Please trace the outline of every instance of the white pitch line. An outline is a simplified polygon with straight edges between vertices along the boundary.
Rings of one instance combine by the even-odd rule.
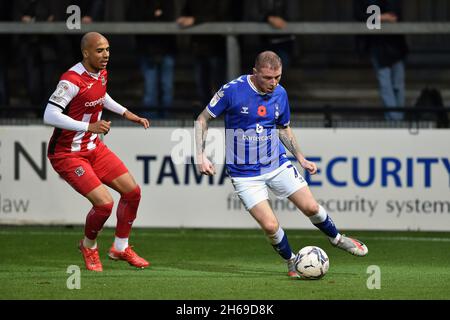
[[[234,239],[238,238],[251,239],[263,238],[264,234],[235,235],[231,234],[221,234],[221,231],[211,231],[211,234],[203,234],[198,235],[192,233],[188,235],[176,233],[163,233],[156,231],[153,234],[151,230],[146,232],[136,234],[136,237],[161,237],[170,238],[183,237],[198,238],[221,239]],[[394,236],[362,236],[364,241],[370,240],[381,241],[408,241],[431,242],[450,242],[450,238],[438,237],[416,237]],[[28,235],[47,235],[51,236],[60,235],[69,235],[80,234],[81,231],[76,230],[70,231],[30,231],[8,230],[0,230],[0,235],[22,235],[25,233]],[[325,239],[325,235],[293,235],[288,233],[288,239]]]

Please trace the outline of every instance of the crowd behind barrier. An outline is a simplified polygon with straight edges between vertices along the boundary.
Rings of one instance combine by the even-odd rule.
[[[223,82],[241,74],[249,73],[249,57],[262,50],[273,50],[282,57],[286,79],[281,83],[293,92],[293,110],[322,118],[325,126],[331,125],[343,115],[366,120],[368,114],[373,115],[372,120],[431,121],[438,127],[448,127],[447,110],[443,108],[450,97],[444,86],[449,79],[435,70],[450,67],[444,60],[450,49],[447,38],[450,33],[450,6],[439,0],[429,1],[426,9],[416,1],[379,1],[382,15],[387,12],[382,30],[369,30],[364,22],[370,15],[361,12],[374,0],[336,3],[324,0],[308,6],[302,1],[234,1],[207,2],[194,0],[140,1],[101,0],[87,1],[0,1],[0,37],[5,49],[0,54],[0,118],[40,118],[46,101],[53,91],[58,76],[80,57],[79,42],[83,32],[94,30],[110,34],[112,57],[109,69],[122,82],[111,83],[111,90],[135,110],[156,119],[179,118],[189,119],[206,105],[210,98]],[[346,100],[329,104],[322,101],[327,91],[319,91],[319,97],[305,98],[303,87],[295,91],[299,83],[313,83],[307,75],[320,78],[321,69],[338,69],[334,77],[323,72],[323,81],[345,89],[346,69],[362,69],[360,77],[375,88],[379,84],[379,96],[369,95],[372,103],[349,102],[359,100],[349,96]],[[387,63],[394,66],[392,73],[400,65],[404,68],[398,79],[406,80],[406,89],[397,94],[398,83],[394,83],[391,90],[383,79],[390,78],[374,58],[373,50],[369,50],[370,56],[358,56],[362,36],[369,39],[391,38],[393,45],[409,46],[409,57],[404,53],[395,61]],[[425,105],[418,105],[420,91],[431,84],[441,86],[441,101],[428,99]],[[76,4],[81,10],[81,30],[69,30],[66,23],[70,13],[67,8]],[[408,64],[415,65],[422,74],[411,70],[410,81],[414,80],[414,91],[408,92]],[[417,105],[417,107],[388,113],[390,109],[371,111],[375,105],[393,108]],[[372,60],[376,74],[368,72]],[[360,95],[356,84],[353,96]],[[411,35],[408,39],[396,33]],[[320,106],[312,106],[315,98]],[[338,109],[346,106],[351,107],[344,111]],[[151,29],[142,23],[152,23]],[[395,92],[391,99],[388,90]],[[361,91],[361,99],[365,99],[365,94]],[[361,79],[351,79],[355,84]],[[378,33],[375,37],[368,32]]]

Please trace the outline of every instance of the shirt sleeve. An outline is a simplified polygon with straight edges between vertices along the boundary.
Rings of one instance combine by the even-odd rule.
[[[87,132],[88,130],[89,123],[75,120],[72,118],[62,113],[63,111],[60,106],[56,106],[49,101],[46,107],[44,114],[44,123],[59,128],[74,131],[82,131]]]
[[[122,115],[128,110],[110,97],[108,93],[107,94],[106,92],[105,97],[104,107],[109,110],[117,114]]]
[[[66,80],[61,80],[58,84],[56,89],[49,99],[48,103],[54,105],[63,111],[73,98],[77,95],[79,91],[79,87],[72,83]]]
[[[231,90],[226,90],[223,86],[213,97],[206,108],[209,114],[214,118],[215,118],[221,115],[226,109],[229,105],[230,98],[231,94]]]
[[[280,104],[280,110],[276,110],[279,114],[276,118],[276,124],[280,126],[286,127],[289,126],[290,122],[290,106],[288,101],[287,94],[284,92],[282,100]]]

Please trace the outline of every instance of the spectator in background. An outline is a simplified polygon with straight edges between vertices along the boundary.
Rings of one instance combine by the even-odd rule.
[[[105,5],[103,0],[72,0],[70,4],[75,4],[79,6],[81,10],[81,22],[86,24],[91,23],[97,21],[102,21],[104,16],[104,5]]]
[[[57,79],[56,69],[58,44],[57,39],[54,35],[21,35],[18,39],[18,58],[23,68],[24,81],[26,85],[27,91],[30,101],[33,106],[40,106],[50,94]],[[13,13],[14,20],[26,23],[31,23],[39,21],[44,22],[51,22],[55,21],[55,16],[56,0],[20,0],[14,2],[13,7],[14,15]]]
[[[105,5],[104,0],[63,0],[64,4],[59,4],[64,6],[66,8],[71,5],[76,5],[80,7],[81,15],[81,24],[89,24],[95,22],[103,21],[104,17]],[[71,64],[73,60],[82,59],[79,47],[81,35],[69,35],[71,44],[71,49],[69,55],[68,63]]]
[[[136,38],[136,45],[139,56],[141,72],[144,78],[144,89],[143,106],[152,108],[159,107],[165,109],[157,114],[164,119],[166,109],[173,105],[174,70],[175,60],[174,56],[176,52],[176,40],[175,36],[169,35],[138,35]],[[133,10],[130,10],[130,19],[135,22],[175,22],[175,0],[137,0],[133,2]],[[146,112],[145,116],[151,118],[152,116]]]
[[[358,50],[363,53],[368,53],[377,76],[381,98],[385,107],[403,108],[405,105],[405,61],[408,51],[405,35],[370,35],[368,36],[358,36],[357,41]],[[381,24],[386,23],[395,23],[402,20],[401,10],[402,4],[400,0],[354,0],[353,4],[354,10],[354,15],[357,20],[366,22],[371,14],[367,14],[367,8],[371,5],[376,5],[380,7],[381,14],[380,16]],[[385,120],[404,120],[404,114],[400,112],[385,112]]]
[[[274,29],[281,30],[286,28],[289,18],[293,15],[290,0],[262,0],[260,1],[244,0],[243,19],[247,21],[258,22],[268,22]],[[283,34],[281,35],[270,35],[261,37],[258,51],[265,50],[269,50],[275,52],[281,59],[285,67],[288,67],[291,61],[295,40],[295,35]]]
[[[207,105],[212,95],[218,90],[225,79],[225,55],[226,49],[224,37],[216,35],[197,35],[191,37],[192,50],[194,57],[194,68],[196,85],[198,90],[198,95],[203,108]],[[232,21],[232,8],[230,0],[215,1],[193,0],[186,0],[181,12],[181,16],[177,18],[177,23],[183,28],[189,27],[202,23]]]
[[[7,80],[8,76],[7,67],[9,51],[5,49],[0,50],[0,107],[9,105],[9,93],[7,85],[8,81]],[[12,16],[11,2],[7,1],[0,1],[0,21],[10,21]],[[0,41],[5,48],[10,48],[10,35],[0,35]]]

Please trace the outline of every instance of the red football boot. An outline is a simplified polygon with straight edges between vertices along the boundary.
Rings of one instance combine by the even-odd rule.
[[[100,272],[103,271],[102,265],[99,257],[98,248],[94,249],[85,248],[83,244],[83,240],[81,240],[78,247],[81,252],[85,262],[86,267],[88,270]]]
[[[150,263],[143,258],[138,255],[132,248],[133,247],[129,246],[122,252],[115,249],[114,244],[109,251],[108,255],[111,259],[116,260],[123,260],[128,262],[129,264],[138,268],[144,268],[150,265]]]

